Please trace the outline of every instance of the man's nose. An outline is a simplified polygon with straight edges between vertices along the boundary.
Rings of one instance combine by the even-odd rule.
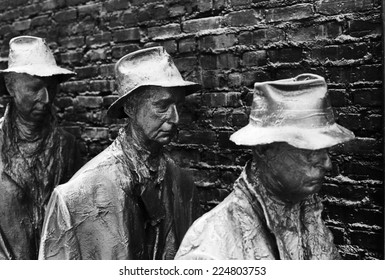
[[[39,96],[39,100],[40,102],[45,104],[49,103],[49,93],[46,87],[44,87],[38,92]]]
[[[177,108],[175,104],[172,104],[170,110],[171,110],[170,113],[168,121],[169,123],[178,124],[179,122],[179,116]]]

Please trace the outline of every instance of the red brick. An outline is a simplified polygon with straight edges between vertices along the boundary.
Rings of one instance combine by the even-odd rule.
[[[245,5],[250,6],[250,5],[252,2],[252,0],[231,0],[231,5],[236,6],[243,6]]]
[[[189,147],[185,147],[184,149],[179,149],[175,148],[171,151],[171,155],[174,160],[181,166],[191,165],[192,164],[200,162],[200,153],[201,153],[198,149]]]
[[[109,32],[100,32],[102,33],[93,34],[86,37],[86,42],[87,46],[92,47],[99,47],[109,45],[112,40],[112,34]]]
[[[36,4],[31,4],[33,5],[29,5],[22,7],[21,8],[22,14],[25,16],[34,16],[38,14],[41,10],[41,9],[40,5]]]
[[[213,0],[212,3],[213,3],[212,5],[212,9],[215,10],[224,10],[222,9],[226,8],[227,3],[225,2],[228,0]]]
[[[321,39],[329,39],[337,37],[343,33],[343,23],[339,22],[330,22],[322,24],[313,26],[296,28],[288,30],[287,35],[288,39],[294,41],[305,41]]]
[[[194,52],[196,48],[196,43],[195,38],[189,38],[185,39],[181,39],[178,43],[178,49],[180,53],[190,52]]]
[[[186,12],[185,7],[183,6],[179,6],[179,5],[177,6],[173,6],[169,8],[169,13],[170,17],[172,17],[183,16]]]
[[[128,44],[130,45],[118,46],[112,47],[112,57],[119,59],[123,56],[127,54],[140,49],[138,45],[134,44]]]
[[[111,64],[105,64],[101,65],[99,69],[100,69],[100,75],[104,78],[109,78],[114,77],[114,70],[115,64],[113,63]]]
[[[266,22],[270,23],[271,22],[298,20],[308,18],[313,16],[314,15],[313,6],[312,4],[299,4],[291,6],[269,9],[266,12]]]
[[[240,95],[242,95],[238,92],[211,92],[203,94],[202,99],[205,105],[213,107],[238,107],[240,104]]]
[[[43,11],[54,10],[58,8],[62,8],[65,7],[66,3],[66,0],[47,0],[43,2],[42,1],[41,6]]]
[[[132,41],[136,41],[140,40],[140,32],[138,27],[133,27],[135,28],[131,28],[120,30],[118,30],[114,31],[113,35],[115,43],[116,42]]]
[[[216,136],[215,132],[211,130],[205,131],[193,131],[181,130],[178,134],[178,142],[188,144],[195,144],[212,145],[214,144],[216,140]]]
[[[137,25],[138,22],[137,15],[136,13],[130,11],[128,12],[124,12],[122,16],[122,20],[121,20],[124,26],[132,26]]]
[[[59,41],[60,45],[68,49],[73,49],[84,46],[84,36],[73,36],[71,37],[64,37],[59,39]]]
[[[378,81],[382,81],[383,76],[382,75],[382,65],[364,65],[357,67],[353,67],[351,72],[351,76],[350,78],[352,82],[356,82],[359,81],[363,82],[366,81],[371,82]]]
[[[78,11],[79,17],[90,16],[94,17],[94,18],[99,16],[102,8],[101,4],[97,3],[92,3],[94,4],[89,4],[81,6],[78,6]]]
[[[73,99],[70,97],[59,97],[55,99],[54,102],[55,105],[60,108],[65,108],[69,107],[73,105]]]
[[[169,10],[166,6],[161,4],[156,4],[158,5],[147,7],[147,12],[148,10],[150,14],[152,18],[152,19],[159,20],[166,19],[169,15]]]
[[[216,68],[223,69],[228,69],[235,68],[238,66],[239,60],[234,54],[228,53],[222,53],[224,54],[214,55],[205,55],[201,56],[200,62],[203,69],[218,69]]]
[[[333,1],[335,0],[324,0],[322,1],[318,1],[316,7],[317,5],[317,11],[322,14],[331,15],[339,14],[343,13],[358,12],[372,9],[373,7],[373,1],[371,0],[362,0],[358,1],[346,0]]]
[[[220,27],[222,17],[216,16],[218,17],[213,17],[196,19],[190,20],[183,22],[182,27],[183,32],[188,33],[195,33],[204,30],[212,29],[216,29]]]
[[[336,89],[329,89],[328,92],[330,97],[331,105],[334,107],[343,107],[348,105],[349,103],[349,101],[347,97],[346,90]]]
[[[240,11],[232,12],[227,15],[226,14],[226,19],[229,25],[232,26],[252,26],[257,24],[261,22],[262,18],[262,14],[261,11],[257,11],[253,10],[249,9],[251,10],[244,10]]]
[[[267,72],[260,70],[250,70],[252,71],[247,71],[242,73],[242,84],[247,87],[253,87],[255,82],[261,82],[269,80],[271,80],[271,78]]]
[[[148,34],[149,38],[156,39],[165,38],[177,35],[181,33],[181,29],[179,24],[172,23],[167,25],[161,26],[152,27],[148,28]]]
[[[363,20],[359,19],[357,20],[352,20],[348,21],[348,34],[352,36],[359,37],[365,36],[368,35],[381,35],[382,33],[382,26],[380,21],[376,22],[371,20]]]
[[[28,30],[30,28],[31,24],[31,19],[26,19],[28,20],[17,21],[13,23],[13,28],[17,31],[21,31]]]
[[[285,34],[283,30],[275,28],[269,28],[265,29],[260,29],[256,30],[253,32],[248,31],[246,32],[242,32],[239,37],[239,42],[240,44],[251,45],[265,45],[265,44],[277,42],[285,40]]]
[[[11,25],[4,25],[0,27],[0,35],[2,36],[7,34],[15,32],[14,31],[14,27]]]
[[[83,58],[83,54],[79,52],[73,51],[67,51],[66,53],[62,53],[60,56],[60,59],[62,63],[69,64],[80,65]]]
[[[364,89],[351,89],[352,93],[353,99],[354,104],[358,104],[359,105],[372,107],[373,106],[380,106],[382,105],[383,97],[383,91],[380,89],[362,88]]]
[[[89,84],[90,91],[92,91],[104,93],[112,93],[114,90],[114,81],[108,80],[91,80]]]
[[[113,12],[117,10],[123,10],[128,8],[130,2],[126,0],[109,0],[104,3],[104,7],[105,7],[107,12]]]
[[[202,73],[202,86],[206,89],[210,89],[220,87],[221,84],[220,81],[221,78],[224,78],[224,75],[219,72],[221,71],[215,70],[211,70],[207,71],[203,70]]]
[[[363,58],[367,53],[368,49],[366,43],[362,44],[351,44],[337,45],[325,46],[321,48],[316,48],[312,50],[312,57],[317,58],[323,60],[327,59],[331,60],[350,59],[358,59]]]
[[[204,50],[210,50],[225,49],[230,47],[234,45],[235,43],[235,35],[233,34],[223,34],[219,35],[213,35],[201,37],[198,42],[199,48],[199,49]]]
[[[87,3],[85,2],[89,2],[89,0],[66,0],[66,2],[68,6],[72,6]]]
[[[85,81],[68,81],[70,82],[65,82],[61,84],[61,90],[68,93],[78,93],[87,91],[89,87],[88,88],[88,83]]]
[[[228,76],[229,83],[229,87],[240,87],[242,84],[242,75],[239,73],[230,73]]]
[[[211,1],[203,0],[198,0],[194,1],[197,6],[198,10],[198,11],[202,12],[206,12],[211,10],[212,9],[212,5]]]
[[[56,13],[55,12],[54,19],[58,22],[66,22],[74,20],[77,18],[77,13],[76,9],[69,9],[67,10],[63,10]]]
[[[76,105],[81,107],[90,108],[99,108],[102,104],[103,102],[103,98],[99,96],[77,96],[75,100],[76,100]]]
[[[98,74],[98,67],[96,66],[84,66],[82,67],[75,67],[74,71],[78,74],[77,75],[76,77],[79,79],[88,78],[92,78],[97,76]]]
[[[366,137],[356,137],[356,138],[342,145],[337,145],[331,149],[333,153],[340,154],[344,154],[366,156],[364,155],[374,158],[382,153],[382,141],[378,139]],[[358,197],[362,199],[368,194],[366,190],[367,187],[357,186],[352,182],[355,188],[349,188],[344,195],[347,199],[353,195],[354,192],[354,197]],[[379,200],[374,197],[370,197],[374,201]],[[371,190],[373,195],[376,193],[375,190]],[[337,184],[342,186],[342,183]],[[356,188],[360,188],[364,190],[361,190]],[[341,191],[340,192],[344,189],[337,191]],[[383,201],[379,201],[380,203]],[[335,187],[338,188],[338,186]]]
[[[8,6],[8,2],[4,1],[0,1],[0,11],[1,11],[5,10]]]
[[[273,50],[268,50],[268,57],[270,61],[274,63],[279,62],[300,62],[302,59],[303,54],[302,49],[298,48],[287,48],[283,49]]]
[[[20,17],[21,15],[21,11],[17,9],[15,10],[9,10],[3,13],[2,14],[2,20],[5,21],[12,21]]]
[[[94,141],[104,139],[108,139],[108,130],[107,128],[95,127],[88,127],[86,128],[85,128],[83,133],[82,134],[82,138],[86,140],[89,140]]]
[[[232,125],[235,127],[242,127],[247,125],[248,123],[249,118],[247,114],[244,112],[240,110],[236,110],[238,111],[234,111],[232,117]]]
[[[243,55],[242,60],[242,64],[245,66],[257,66],[266,65],[267,59],[266,51],[262,50],[261,51],[257,51],[245,52]]]
[[[84,57],[85,57],[86,61],[91,61],[98,62],[96,61],[106,60],[107,58],[107,49],[100,48],[98,49],[92,49],[87,52]]]
[[[381,251],[379,244],[383,244],[384,241],[383,236],[380,232],[375,233],[366,231],[353,231],[350,233],[351,239],[351,243],[352,245],[356,244],[362,247],[377,251]]]
[[[226,110],[222,108],[216,108],[212,113],[211,126],[215,129],[225,129],[229,127],[230,125],[229,121],[230,117],[230,115],[229,110]]]
[[[348,113],[346,114],[339,114],[338,119],[339,124],[357,133],[357,135],[368,135],[366,134],[362,134],[360,133],[380,131],[378,130],[380,130],[382,126],[381,117],[380,115],[372,115],[366,116],[361,114],[355,113]]]

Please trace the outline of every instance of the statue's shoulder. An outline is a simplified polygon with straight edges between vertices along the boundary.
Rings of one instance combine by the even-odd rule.
[[[112,191],[118,188],[121,182],[130,182],[130,178],[127,177],[126,174],[122,173],[122,164],[119,159],[120,155],[119,151],[111,148],[110,146],[88,162],[77,172],[72,177],[67,183],[61,186],[63,193],[72,192],[82,193],[83,195],[107,191]]]

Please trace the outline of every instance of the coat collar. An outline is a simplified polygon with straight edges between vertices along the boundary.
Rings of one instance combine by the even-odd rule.
[[[335,258],[339,258],[338,253],[333,243],[333,238],[330,232],[326,227],[321,217],[323,207],[321,202],[317,195],[313,195],[298,203],[294,204],[288,204],[281,201],[270,195],[259,179],[258,173],[252,174],[251,162],[248,162],[236,184],[236,188],[242,191],[259,216],[262,215],[265,222],[268,228],[275,237],[279,254],[281,259],[329,259],[332,254]]]

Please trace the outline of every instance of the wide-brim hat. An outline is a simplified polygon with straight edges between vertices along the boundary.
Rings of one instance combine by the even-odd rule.
[[[57,66],[55,59],[52,52],[46,43],[44,39],[32,36],[19,36],[10,40],[9,45],[10,47],[8,61],[8,68],[0,71],[0,73],[8,73],[12,72],[17,73],[24,73],[35,76],[44,77],[57,76],[61,82],[77,74],[69,70]]]
[[[259,83],[255,83],[253,99],[248,125],[242,128],[231,135],[230,140],[239,145],[253,146],[258,145],[269,144],[275,142],[285,142],[297,148],[314,150],[331,147],[338,144],[351,140],[355,137],[351,131],[335,123],[333,112],[329,100],[326,82],[323,77],[313,74],[303,74],[293,78]]]
[[[153,47],[130,53],[122,57],[115,65],[115,81],[117,90],[119,97],[109,108],[107,113],[109,117],[116,118],[122,118],[127,117],[122,107],[129,96],[145,88],[152,87],[175,88],[183,88],[185,95],[188,95],[200,90],[201,86],[196,83],[184,80],[179,72],[170,56],[163,47]]]

